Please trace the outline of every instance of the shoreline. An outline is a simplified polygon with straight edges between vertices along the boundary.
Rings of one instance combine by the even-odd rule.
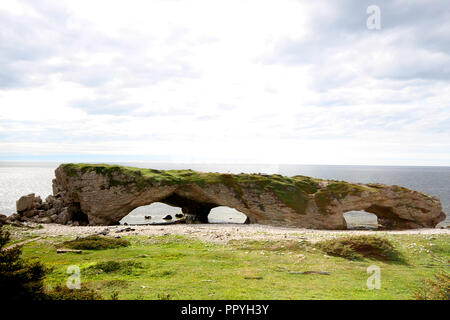
[[[290,227],[277,227],[265,225],[253,224],[188,224],[150,225],[86,226],[71,226],[55,224],[41,224],[42,228],[38,229],[31,229],[27,231],[38,236],[86,236],[102,233],[111,236],[119,236],[138,235],[150,237],[155,236],[173,235],[184,236],[198,239],[205,242],[221,243],[225,244],[233,240],[248,240],[265,241],[270,240],[274,241],[281,240],[306,240],[312,242],[349,235],[450,235],[450,229],[430,229],[390,230],[321,230]]]

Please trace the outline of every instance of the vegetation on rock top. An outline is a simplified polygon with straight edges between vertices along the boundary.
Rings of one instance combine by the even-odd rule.
[[[316,203],[323,214],[327,214],[327,207],[333,199],[341,199],[350,194],[365,191],[376,192],[378,188],[344,182],[334,181],[324,188],[320,187],[319,183],[324,180],[299,175],[288,177],[277,174],[261,174],[257,173],[249,174],[208,173],[189,170],[165,170],[147,169],[116,165],[98,164],[75,164],[71,163],[61,165],[68,176],[75,176],[92,171],[108,177],[109,185],[104,187],[105,189],[117,186],[132,186],[140,190],[150,187],[195,184],[201,187],[205,187],[212,184],[222,184],[229,188],[244,205],[248,206],[243,192],[253,192],[260,196],[265,192],[271,192],[287,206],[300,213],[304,213],[310,196],[314,194]]]
[[[314,199],[317,206],[322,214],[329,214],[329,209],[328,207],[333,200],[339,200],[343,199],[349,195],[353,195],[358,196],[364,191],[373,192],[377,192],[380,188],[358,184],[353,184],[345,182],[337,181],[333,181],[324,188],[320,189],[315,195]]]

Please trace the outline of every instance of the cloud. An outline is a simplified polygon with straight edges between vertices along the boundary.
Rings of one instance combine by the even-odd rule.
[[[449,81],[449,71],[450,48],[445,36],[450,30],[450,11],[444,9],[447,5],[445,1],[428,2],[420,1],[379,1],[381,15],[381,31],[369,30],[366,26],[366,8],[373,3],[369,1],[357,1],[343,0],[325,3],[315,2],[307,7],[308,12],[312,17],[307,35],[299,38],[282,38],[278,39],[274,52],[264,58],[265,63],[273,64],[277,63],[289,65],[306,65],[311,67],[311,74],[316,80],[318,88],[326,90],[333,87],[350,85],[351,80],[365,75],[382,79],[389,78],[403,80],[416,79]]]
[[[0,3],[0,159],[11,159],[12,155],[32,154],[36,157],[81,154],[112,156],[117,154],[180,161],[371,164],[448,164],[450,133],[450,45],[447,40],[450,29],[450,14],[445,1],[378,1],[381,11],[381,30],[368,30],[366,25],[368,1],[306,1],[232,0],[227,2],[194,0],[145,2],[130,0],[125,3],[106,1],[35,1],[5,0]]]

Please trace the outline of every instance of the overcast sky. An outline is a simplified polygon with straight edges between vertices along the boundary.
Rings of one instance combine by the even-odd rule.
[[[450,165],[450,5],[448,0],[335,1],[231,0],[178,1],[44,0],[0,0],[0,160],[39,159],[74,161],[142,160],[180,162],[405,165]],[[370,15],[366,12],[368,5],[378,5],[381,13],[381,29],[368,29],[366,22]]]

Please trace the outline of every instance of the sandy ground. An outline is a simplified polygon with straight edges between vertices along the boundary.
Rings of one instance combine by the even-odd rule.
[[[450,235],[450,229],[420,229],[397,231],[344,230],[342,231],[322,230],[317,230],[298,228],[277,227],[254,224],[249,225],[239,224],[175,224],[169,225],[113,226],[109,227],[101,226],[69,226],[54,224],[44,224],[42,229],[34,229],[29,232],[39,236],[56,236],[61,235],[77,237],[91,235],[106,231],[109,236],[137,235],[150,236],[173,235],[183,235],[209,242],[226,243],[231,240],[297,240],[302,239],[314,242],[324,239],[334,238],[345,235],[376,235],[399,234],[411,234],[430,235],[443,234]],[[126,228],[135,229],[132,231],[125,231]]]

